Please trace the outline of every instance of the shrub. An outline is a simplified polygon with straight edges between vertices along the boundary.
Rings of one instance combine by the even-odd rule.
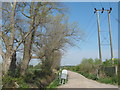
[[[10,76],[6,76],[8,75],[5,76],[2,78],[3,88],[5,87],[6,89],[7,87],[11,88],[15,85],[14,84],[12,80],[12,77]]]
[[[113,76],[115,77],[111,77],[112,79],[113,84],[118,84],[118,76]]]
[[[28,84],[26,83],[22,77],[18,78],[15,78],[15,80],[18,84],[19,86],[20,84],[20,88],[29,88]]]
[[[25,83],[24,79],[22,77],[18,78],[15,78],[7,75],[3,77],[3,88],[15,88],[15,82],[17,82],[21,89],[22,88],[27,88],[30,87],[26,84],[28,83]]]
[[[116,76],[112,77],[108,77],[100,78],[98,81],[102,83],[111,84],[118,84],[118,77]]]
[[[24,77],[25,82],[28,83],[33,83],[34,82],[34,78],[35,78],[34,72],[30,71],[27,71]]]
[[[81,74],[87,78],[94,80],[97,80],[97,76],[95,74],[91,74],[83,72],[80,72],[80,74]]]
[[[89,74],[88,78],[93,80],[97,80],[98,79],[96,75],[94,74]]]
[[[104,78],[101,78],[98,80],[99,82],[108,84],[112,84],[112,80],[108,77]]]
[[[94,59],[89,58],[91,59],[83,59],[81,63],[82,64],[80,64],[77,66],[68,67],[67,69],[81,74],[87,78],[95,80],[98,80],[99,82],[113,84],[117,84],[117,82],[120,86],[120,80],[117,79],[120,77],[116,76],[113,75],[115,75],[115,71],[114,67],[112,63],[112,60],[107,60],[102,63],[102,64],[100,68],[100,60],[98,59],[92,60]],[[117,65],[118,63],[118,59],[114,59],[114,65]],[[96,74],[98,73],[99,75],[99,81]],[[119,71],[117,72],[119,73]],[[120,74],[117,74],[119,75],[120,75]]]
[[[12,71],[8,71],[8,73],[7,74],[12,77],[18,78],[20,75],[20,70],[21,69],[17,68],[16,69]]]

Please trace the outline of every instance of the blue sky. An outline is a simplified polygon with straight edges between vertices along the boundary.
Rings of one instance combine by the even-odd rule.
[[[66,52],[64,52],[64,55],[61,62],[61,65],[75,65],[80,64],[83,58],[97,58],[99,57],[98,48],[98,44],[97,27],[96,18],[96,14],[94,14],[94,8],[101,9],[103,6],[105,9],[109,9],[110,7],[110,5],[113,9],[111,13],[111,23],[112,29],[113,45],[114,57],[118,57],[118,22],[114,19],[117,18],[118,18],[118,3],[117,3],[110,2],[112,3],[105,2],[107,3],[100,2],[102,3],[98,2],[94,3],[95,2],[65,2],[61,4],[63,4],[68,8],[68,12],[66,12],[66,14],[69,18],[69,22],[78,22],[79,26],[81,31],[85,33],[85,36],[84,41],[80,41],[79,44],[79,48],[75,47],[71,47],[67,48]],[[104,14],[100,14],[101,26],[101,31],[104,30],[102,31],[108,30],[107,19],[107,13],[102,13]],[[110,50],[109,46],[104,46],[103,48],[102,46],[103,59],[110,58]],[[29,63],[32,64],[37,64],[38,60],[33,60]],[[103,37],[107,35],[103,33],[104,34],[100,37]],[[109,40],[108,38],[107,36],[107,40]],[[101,42],[103,40],[102,38]]]
[[[111,23],[112,31],[113,47],[114,57],[118,58],[118,22],[114,19],[117,18],[118,18],[118,3],[110,2],[111,3],[105,2],[89,2],[65,2],[67,3],[63,3],[69,10],[70,11],[66,13],[69,17],[69,22],[74,22],[74,21],[79,23],[79,26],[82,31],[84,31],[85,35],[84,41],[80,42],[79,46],[81,48],[73,47],[68,48],[63,57],[61,63],[61,65],[76,65],[80,63],[83,58],[97,58],[99,57],[98,48],[98,42],[97,23],[96,14],[94,14],[94,8],[101,9],[103,6],[105,9],[109,9],[111,6],[113,9],[110,15],[111,15]],[[101,27],[101,31],[107,31],[108,29],[107,12],[104,12],[102,15],[100,12]],[[102,54],[103,60],[110,58],[110,50],[109,46],[102,46]],[[108,44],[109,42],[109,38],[108,34],[104,32],[105,33],[101,32],[101,40],[102,44]],[[105,41],[104,38],[107,38]]]

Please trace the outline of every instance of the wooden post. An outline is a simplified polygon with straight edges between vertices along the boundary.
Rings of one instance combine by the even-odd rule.
[[[116,64],[115,69],[115,74],[118,75],[118,66]]]
[[[108,10],[108,20],[109,32],[110,42],[110,46],[111,56],[112,64],[114,64],[113,54],[112,41],[112,34],[110,21],[110,12]]]
[[[102,64],[102,54],[101,50],[100,37],[100,22],[99,18],[99,14],[96,10],[97,19],[98,31],[98,40],[99,52],[99,58],[101,62],[100,64]]]

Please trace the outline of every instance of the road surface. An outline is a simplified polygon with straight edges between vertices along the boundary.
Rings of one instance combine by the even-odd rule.
[[[118,88],[118,86],[116,86],[108,84],[103,84],[93,80],[85,78],[85,77],[80,74],[70,71],[68,71],[68,76],[69,74],[68,80],[69,81],[65,84],[57,87],[60,88]]]

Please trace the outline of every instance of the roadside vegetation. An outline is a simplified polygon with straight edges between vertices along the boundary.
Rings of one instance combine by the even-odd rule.
[[[48,85],[55,79],[56,75],[53,71],[51,74],[52,75],[43,74],[42,70],[40,68],[41,67],[39,63],[38,65],[33,67],[32,65],[29,66],[27,71],[26,72],[24,76],[20,76],[18,68],[15,73],[13,73],[9,71],[8,74],[3,77],[3,86],[4,84],[3,88],[7,87],[12,88],[44,88]],[[15,84],[16,82],[18,85],[18,86]],[[39,66],[39,69],[38,67]],[[48,72],[49,74],[49,71]]]
[[[69,23],[69,19],[68,18],[65,14],[67,10],[61,3],[49,2],[3,2],[2,5],[2,30],[0,30],[0,39],[2,40],[2,44],[0,44],[0,52],[2,56],[3,61],[2,62],[2,68],[3,76],[2,74],[3,84],[3,88],[34,88],[43,88],[47,86],[56,78],[57,72],[59,70],[61,58],[67,46],[75,46],[75,42],[80,41],[83,34],[80,29],[77,23],[73,22]],[[32,60],[36,60],[37,58],[39,64],[35,66],[31,66],[30,63]]]
[[[9,71],[8,74],[3,77],[3,81],[2,81],[4,86],[3,87],[3,88],[7,87],[12,88],[57,88],[55,87],[59,86],[59,81],[58,74],[57,70],[51,73],[53,74],[50,75],[44,74],[41,68],[41,64],[39,64],[35,66],[29,65],[29,66],[24,76],[20,76],[19,70],[17,69],[15,73],[13,73]],[[14,83],[16,83],[20,86],[18,86]],[[47,71],[48,73],[50,72],[48,71]]]
[[[67,66],[62,68],[65,68],[72,71],[79,73],[86,77],[90,79],[95,80],[102,83],[111,84],[117,85],[118,83],[118,74],[116,75],[115,71],[114,67],[115,69],[115,66],[118,66],[118,59],[115,58],[114,60],[114,64],[112,64],[112,60],[107,60],[103,62],[101,66],[99,66],[100,64],[100,60],[98,59],[94,59],[96,60],[89,58],[91,59],[83,59],[81,63],[82,64],[80,64],[76,66]]]
[[[59,79],[57,78],[52,81],[54,82],[51,82],[49,86],[46,87],[48,88],[55,88],[59,86],[60,84],[59,83]]]

